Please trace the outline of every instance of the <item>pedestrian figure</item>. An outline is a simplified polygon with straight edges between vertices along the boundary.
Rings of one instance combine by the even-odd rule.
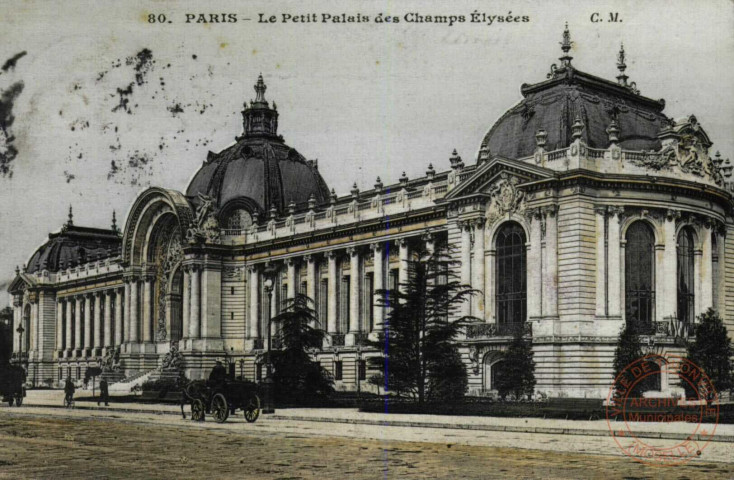
[[[65,404],[68,408],[73,405],[73,398],[75,391],[75,387],[69,376],[66,379],[64,390],[65,394]]]
[[[98,405],[100,405],[100,402],[104,401],[105,405],[105,406],[109,406],[108,400],[109,401],[108,383],[106,379],[102,378],[99,385],[100,389],[100,396],[98,400]]]

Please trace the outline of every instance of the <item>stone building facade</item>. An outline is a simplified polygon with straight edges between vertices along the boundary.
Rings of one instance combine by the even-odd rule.
[[[317,358],[334,376],[338,389],[368,388],[366,358],[375,354],[363,342],[381,331],[387,312],[375,303],[375,291],[395,287],[406,277],[406,263],[418,248],[449,244],[460,263],[460,279],[482,292],[462,309],[482,321],[467,327],[459,340],[472,394],[490,392],[513,328],[522,325],[535,350],[537,391],[553,395],[605,397],[612,380],[613,351],[623,322],[636,322],[646,351],[680,353],[698,315],[711,306],[722,314],[731,333],[734,329],[734,230],[731,162],[711,153],[712,142],[694,115],[672,120],[663,113],[665,102],[645,97],[628,80],[623,49],[618,56],[618,78],[613,82],[580,71],[572,63],[568,30],[564,32],[560,65],[553,65],[545,81],[522,85],[522,99],[493,125],[482,141],[475,161],[467,165],[455,150],[442,169],[439,160],[419,178],[400,177],[397,183],[383,184],[378,177],[373,189],[338,195],[327,187],[316,162],[305,159],[278,134],[278,110],[266,100],[262,76],[255,86],[257,97],[243,110],[243,132],[235,144],[218,153],[210,153],[184,192],[149,187],[131,205],[122,231],[78,227],[70,220],[34,254],[12,283],[15,328],[21,325],[26,333],[15,337],[14,352],[26,360],[32,381],[82,377],[85,369],[115,351],[127,376],[156,369],[173,344],[181,350],[189,377],[203,378],[219,357],[236,373],[255,380],[262,378],[268,322],[283,301],[301,291],[313,299],[327,339]],[[661,393],[679,388],[663,375],[658,379]]]

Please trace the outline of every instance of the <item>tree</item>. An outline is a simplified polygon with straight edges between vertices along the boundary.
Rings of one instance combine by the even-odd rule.
[[[457,262],[450,258],[448,247],[440,247],[432,254],[419,250],[415,259],[407,261],[407,280],[395,289],[378,291],[378,305],[385,307],[389,310],[385,323],[381,340],[366,342],[381,352],[381,356],[369,358],[370,363],[379,370],[386,379],[386,391],[415,398],[418,402],[463,398],[467,387],[467,374],[459,354],[455,340],[461,328],[461,322],[474,317],[461,317],[458,321],[450,322],[449,317],[457,312],[463,303],[477,292],[456,280]]]
[[[640,344],[637,330],[633,322],[626,322],[618,339],[615,351],[613,367],[615,380],[629,365],[643,357],[643,353]],[[626,396],[632,398],[642,397],[643,393],[646,389],[646,383],[644,380],[634,384],[632,387],[625,391]],[[615,391],[615,398],[622,392]]]
[[[720,392],[734,387],[734,379],[732,375],[732,368],[731,359],[734,354],[729,336],[721,318],[711,307],[698,318],[698,322],[695,328],[695,340],[687,344],[687,358],[707,375],[716,390]],[[695,397],[696,393],[688,383],[684,382],[687,395]]]
[[[516,401],[533,394],[536,381],[534,373],[535,365],[531,343],[523,337],[523,330],[522,325],[514,330],[513,335],[513,339],[508,348],[503,354],[502,359],[496,374],[496,386],[499,396],[504,400],[510,392]]]
[[[285,300],[283,310],[271,320],[280,328],[275,338],[276,342],[281,348],[272,352],[272,361],[274,368],[273,377],[278,397],[282,399],[320,396],[327,395],[333,391],[333,381],[329,373],[316,361],[312,360],[310,351],[321,349],[325,335],[323,330],[315,327],[318,323],[316,312],[311,306],[314,302],[304,294],[297,294],[295,298]]]

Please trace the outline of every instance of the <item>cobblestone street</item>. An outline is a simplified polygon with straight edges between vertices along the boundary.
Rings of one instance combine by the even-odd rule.
[[[619,454],[609,445],[609,455],[570,452],[568,441],[580,445],[597,443],[599,451],[609,439],[578,436],[547,435],[547,443],[559,445],[555,452],[537,446],[541,435],[482,432],[484,446],[468,445],[460,439],[456,442],[395,441],[396,427],[382,427],[386,438],[378,441],[365,427],[321,424],[263,418],[254,424],[246,424],[240,415],[221,425],[210,422],[199,424],[172,416],[121,412],[91,412],[36,408],[8,409],[3,407],[0,411],[0,478],[242,478],[275,479],[318,478],[322,479],[437,478],[455,479],[516,478],[566,479],[571,478],[646,478],[705,479],[734,478],[731,464],[698,462],[675,468],[657,468],[640,465]],[[443,438],[450,439],[453,431],[440,432]],[[528,445],[524,448],[497,446],[509,444]],[[420,429],[405,429],[417,432],[411,439],[421,436]],[[424,439],[435,438],[424,432]]]

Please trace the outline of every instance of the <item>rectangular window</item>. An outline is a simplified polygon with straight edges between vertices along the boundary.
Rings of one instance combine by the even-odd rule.
[[[305,281],[301,281],[300,285],[300,289],[299,293],[303,295],[307,295],[307,282]],[[314,300],[313,298],[312,300]]]
[[[364,360],[359,360],[357,364],[358,368],[358,379],[361,381],[366,380],[366,361]]]
[[[64,368],[60,367],[58,369],[58,380],[61,381],[63,377],[63,369]]]
[[[232,285],[231,290],[231,295],[234,295],[235,293],[235,289]]]
[[[77,366],[76,371],[76,379],[80,379],[81,377],[81,367],[79,366]]]
[[[341,381],[343,377],[343,362],[341,361],[336,361],[334,365],[334,379],[337,381]]]

